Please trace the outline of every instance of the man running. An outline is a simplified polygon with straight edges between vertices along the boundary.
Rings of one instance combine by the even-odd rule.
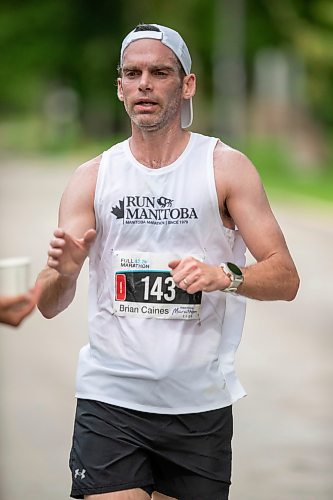
[[[246,393],[234,373],[234,357],[243,329],[246,297],[261,300],[293,300],[298,290],[299,278],[282,233],[273,215],[257,172],[246,156],[217,139],[188,131],[192,121],[192,101],[196,87],[196,77],[191,71],[191,57],[183,38],[173,29],[154,24],[138,26],[124,38],[121,49],[118,84],[118,94],[131,121],[132,136],[79,167],[71,178],[61,200],[58,227],[50,244],[47,265],[38,278],[43,290],[38,307],[45,317],[51,318],[65,309],[74,298],[77,280],[84,261],[89,256],[90,273],[89,296],[89,342],[80,352],[77,379],[77,407],[70,463],[73,481],[71,497],[93,500],[138,500],[166,498],[212,500],[228,499],[231,469],[232,405]],[[245,265],[246,246],[257,262],[250,266]]]

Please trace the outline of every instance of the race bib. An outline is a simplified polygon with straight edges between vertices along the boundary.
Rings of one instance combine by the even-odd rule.
[[[191,294],[177,287],[172,277],[168,263],[176,258],[175,255],[144,252],[114,252],[113,259],[114,285],[115,285],[113,305],[114,313],[119,316],[129,316],[164,319],[179,319],[188,320],[199,319],[199,313],[201,302],[202,292]]]

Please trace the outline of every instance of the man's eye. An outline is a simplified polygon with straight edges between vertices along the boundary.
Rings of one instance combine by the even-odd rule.
[[[127,71],[126,73],[125,71],[125,76],[129,78],[135,78],[133,77],[137,76],[138,72],[134,71]]]

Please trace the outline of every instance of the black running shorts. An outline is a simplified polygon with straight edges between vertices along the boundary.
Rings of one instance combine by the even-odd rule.
[[[70,497],[81,499],[86,495],[91,495],[137,488],[145,489],[150,495],[154,491],[182,500],[228,500],[231,471],[231,444],[233,424],[231,405],[225,408],[200,413],[169,415],[143,412],[119,407],[96,401],[79,399],[77,405],[70,462],[73,483]]]

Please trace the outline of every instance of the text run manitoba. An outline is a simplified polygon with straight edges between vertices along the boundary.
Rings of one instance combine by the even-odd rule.
[[[165,197],[155,198],[157,197],[135,196],[127,196],[119,203],[119,207],[113,207],[112,213],[118,213],[117,218],[123,218],[125,223],[132,223],[135,221],[162,221],[183,221],[191,219],[199,219],[194,208],[186,207],[172,207],[174,200]],[[122,213],[120,216],[120,209]]]
[[[175,220],[182,219],[198,219],[194,208],[190,209],[189,208],[181,207],[182,208],[150,209],[140,208],[132,209],[126,208],[126,219],[130,219],[141,220],[143,219],[148,220],[152,219],[155,220],[166,220],[171,219]]]

